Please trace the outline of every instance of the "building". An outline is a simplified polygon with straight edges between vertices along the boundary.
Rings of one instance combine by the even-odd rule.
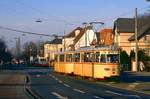
[[[109,29],[105,28],[107,29],[102,29],[100,32],[100,37],[99,44],[102,45],[110,46],[113,45],[114,41],[114,35],[112,29]]]
[[[44,45],[44,57],[49,60],[54,60],[54,53],[57,52],[62,51],[62,39],[58,38],[55,38],[55,39],[51,41],[47,41]]]
[[[96,45],[97,40],[96,33],[93,31],[92,26],[88,26],[84,28],[74,40],[74,44],[73,44],[75,48],[75,50],[81,47],[89,46],[93,46]]]
[[[135,41],[134,37],[135,31],[135,19],[133,18],[118,18],[114,23],[114,25],[113,32],[115,36],[114,37],[114,43],[115,45],[120,47],[121,49],[126,51],[129,55],[131,50],[135,50]],[[145,41],[145,36],[141,34],[145,33],[145,30],[143,26],[138,25],[139,28],[138,33],[138,45],[139,49],[143,49],[147,48],[147,45]]]
[[[79,28],[74,30],[74,34],[75,34],[73,38],[71,39],[70,40],[70,44],[69,44],[65,47],[69,47],[69,50],[75,50],[81,47],[90,46],[96,45],[97,40],[96,33],[93,31],[92,26],[88,26],[84,28]],[[67,41],[66,42],[67,44]]]
[[[73,50],[71,45],[74,44],[74,40],[80,33],[83,29],[84,28],[78,27],[76,28],[71,32],[69,34],[65,35],[62,41],[63,49],[63,51],[68,50]]]

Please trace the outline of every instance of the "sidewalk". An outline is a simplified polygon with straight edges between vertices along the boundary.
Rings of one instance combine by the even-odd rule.
[[[120,81],[116,82],[112,82],[104,83],[104,84],[119,88],[130,90],[137,91],[148,94],[150,94],[150,72],[134,72],[126,71],[128,72],[124,72],[122,76],[121,74]]]
[[[10,72],[6,72],[7,71],[3,72],[0,72],[0,98],[3,99],[7,99],[5,98],[10,99],[28,99],[28,98],[25,94],[24,89],[25,79],[25,75],[21,74],[17,74],[9,71]]]

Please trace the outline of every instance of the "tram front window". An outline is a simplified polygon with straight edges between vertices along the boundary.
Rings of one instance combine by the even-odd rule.
[[[108,54],[107,57],[107,62],[110,63],[118,63],[119,61],[119,56],[116,54]]]

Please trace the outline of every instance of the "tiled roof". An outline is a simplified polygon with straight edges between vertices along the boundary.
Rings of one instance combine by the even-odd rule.
[[[137,38],[138,40],[142,38],[144,36],[150,33],[150,23],[147,24],[143,26],[139,29],[138,28],[138,33]],[[130,41],[134,41],[135,39],[135,35],[131,36],[128,40]]]
[[[66,38],[75,37],[75,32],[76,30],[80,30],[80,31],[84,28],[78,27],[71,32],[65,36]]]
[[[51,41],[48,41],[44,44],[62,44],[62,39],[56,38]]]
[[[90,26],[87,27],[81,30],[79,34],[75,37],[74,41],[74,45],[79,41],[82,36],[83,36],[87,29],[92,29],[92,27]]]
[[[114,27],[113,32],[117,27],[117,32],[120,33],[134,33],[135,31],[135,19],[133,18],[118,18],[114,23]],[[146,20],[141,18],[139,19],[138,20],[138,36],[137,34],[138,40],[142,38],[144,36],[150,33],[150,23],[146,21],[144,21]],[[133,35],[127,40],[132,41],[136,40],[135,39],[135,35]]]
[[[134,33],[135,29],[135,23],[134,18],[118,18],[114,23],[114,29],[117,28],[117,32],[120,33]]]

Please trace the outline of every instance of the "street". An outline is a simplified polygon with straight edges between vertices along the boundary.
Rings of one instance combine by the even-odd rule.
[[[94,80],[84,79],[80,77],[75,76],[67,75],[56,73],[54,73],[52,68],[28,68],[28,67],[24,65],[24,67],[20,69],[20,67],[18,70],[17,66],[13,68],[10,69],[12,70],[4,70],[0,72],[8,78],[5,78],[4,83],[3,81],[2,83],[3,79],[1,75],[1,84],[3,88],[3,90],[1,87],[1,94],[2,94],[4,90],[8,90],[7,95],[6,97],[2,97],[0,97],[1,98],[8,98],[12,99],[12,96],[14,99],[14,95],[10,95],[9,94],[13,94],[13,92],[16,92],[16,96],[15,98],[27,99],[32,97],[34,99],[35,97],[41,99],[149,99],[150,97],[150,95],[139,92],[129,90],[125,90],[125,88],[118,88],[111,86],[109,86],[106,84],[110,82],[106,82],[96,81]],[[12,91],[11,92],[8,88],[10,85],[16,87],[12,89],[11,88]],[[20,78],[20,80],[17,79],[16,81],[15,77],[17,73],[17,78],[21,77]],[[30,91],[25,90],[23,84],[25,84],[26,88]],[[24,83],[22,82],[25,80],[23,80],[26,75],[26,79]],[[14,83],[17,82],[19,81],[22,83]],[[5,82],[9,82],[8,81],[10,82],[5,84]],[[8,77],[5,75],[9,75],[9,77]],[[24,75],[25,76],[20,76],[20,75]],[[123,75],[122,79],[124,77]],[[127,79],[124,80],[127,81]],[[20,91],[20,92],[17,91],[21,90]],[[8,96],[10,96],[11,97],[7,97]],[[127,77],[127,72],[126,75]]]
[[[85,80],[77,79],[75,77],[71,77],[64,75],[57,74],[52,72],[52,71],[49,73],[44,72],[44,74],[41,70],[41,72],[31,72],[29,73],[31,81],[31,86],[32,91],[36,93],[39,96],[45,99],[53,98],[60,99],[81,99],[94,99],[92,98],[99,99],[121,99],[119,98],[126,99],[149,99],[150,97],[149,95],[144,94],[131,91],[120,89],[108,86],[101,84],[97,84],[94,82],[89,81]]]

